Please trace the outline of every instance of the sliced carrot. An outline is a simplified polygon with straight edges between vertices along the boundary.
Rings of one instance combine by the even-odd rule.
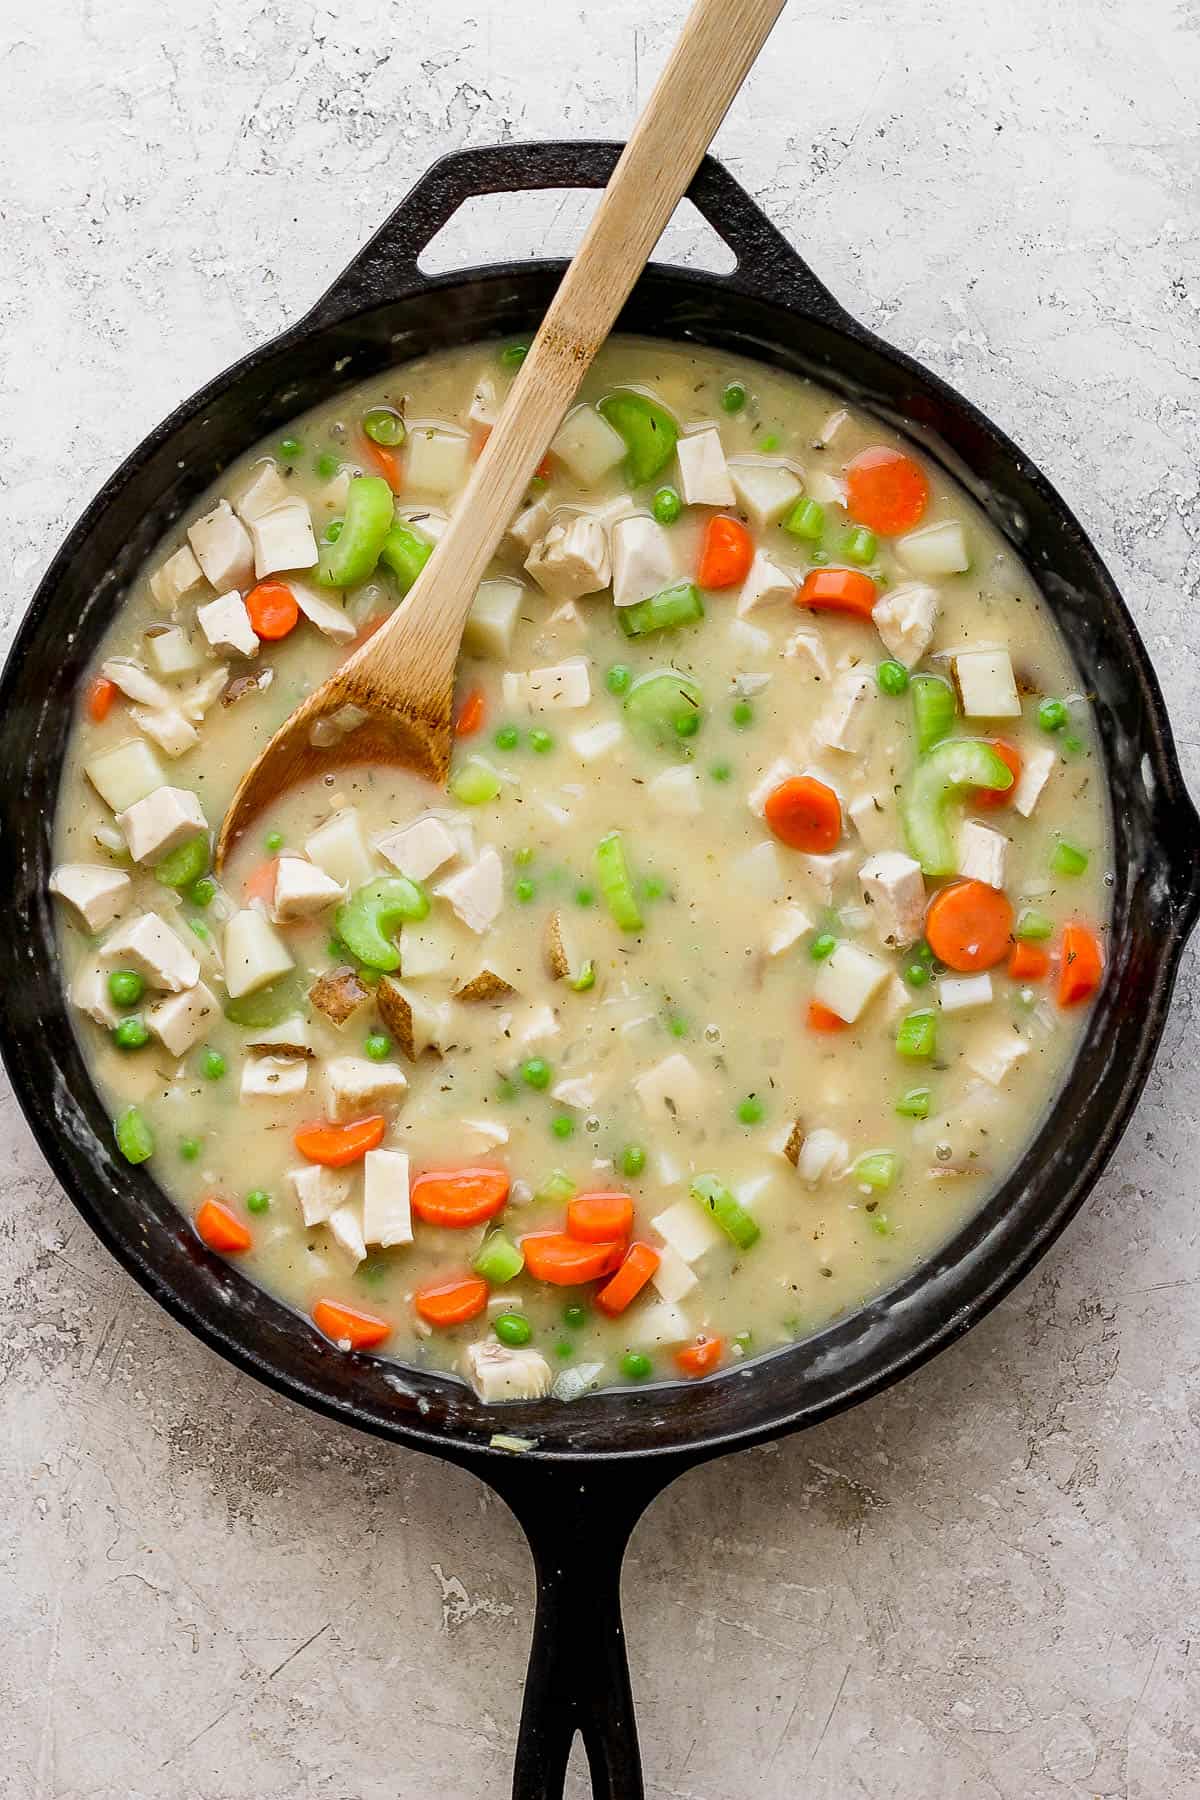
[[[676,1364],[683,1375],[693,1378],[707,1374],[719,1364],[724,1348],[724,1340],[720,1336],[703,1334],[692,1344],[678,1351],[675,1357]]]
[[[1015,980],[1028,982],[1044,980],[1049,972],[1050,960],[1048,953],[1038,945],[1027,942],[1017,942],[1013,947],[1008,964],[1008,974]]]
[[[478,1316],[487,1307],[488,1285],[482,1278],[471,1276],[441,1283],[428,1285],[418,1289],[415,1295],[415,1306],[419,1316],[431,1325],[446,1328],[464,1323]]]
[[[847,1022],[825,1005],[814,999],[809,1002],[807,1014],[807,1025],[812,1030],[825,1033],[830,1033],[846,1029]]]
[[[348,1342],[352,1350],[366,1350],[377,1346],[390,1336],[393,1327],[388,1321],[334,1301],[322,1299],[314,1304],[311,1315],[315,1324],[324,1335],[336,1344]]]
[[[284,582],[269,580],[258,583],[246,596],[244,603],[254,630],[260,639],[277,640],[287,636],[297,624],[300,614],[299,606],[291,589]]]
[[[454,1229],[466,1228],[484,1222],[502,1210],[508,1198],[510,1178],[506,1171],[489,1167],[467,1167],[455,1170],[427,1172],[417,1177],[412,1186],[410,1198],[412,1211],[426,1223]]]
[[[294,1135],[295,1146],[309,1161],[330,1167],[340,1168],[358,1161],[381,1143],[387,1125],[382,1115],[374,1115],[344,1125],[320,1122],[298,1129]]]
[[[194,1220],[195,1228],[202,1241],[212,1250],[228,1254],[242,1253],[250,1249],[253,1241],[251,1232],[226,1204],[210,1196],[199,1207]]]
[[[475,428],[471,442],[470,453],[473,460],[477,460],[490,437],[493,427],[489,425],[480,425]]]
[[[535,471],[535,478],[548,482],[553,477],[553,463],[550,453],[547,453],[537,467]]]
[[[558,1285],[580,1285],[612,1274],[620,1264],[625,1250],[624,1242],[582,1243],[564,1233],[543,1233],[524,1237],[520,1244],[528,1273],[535,1279]]]
[[[369,640],[391,615],[387,613],[378,613],[370,616],[360,625],[355,637],[348,646],[347,655]]]
[[[926,938],[936,958],[956,972],[972,972],[990,969],[1004,959],[1009,949],[1013,925],[1013,909],[1002,893],[977,880],[960,880],[941,890],[930,902],[926,912]]]
[[[1022,771],[1022,759],[1019,750],[1004,740],[991,740],[989,745],[1012,772],[1013,784],[1005,789],[976,789],[972,795],[972,802],[975,806],[991,809],[1005,807],[1012,803]]]
[[[855,521],[882,535],[892,536],[910,530],[918,524],[925,512],[929,496],[929,482],[922,468],[913,458],[890,447],[878,446],[861,451],[846,467],[847,510]]]
[[[393,451],[374,442],[363,434],[359,440],[362,453],[367,460],[374,464],[376,473],[382,475],[394,493],[399,494],[403,488],[403,477],[398,457]]]
[[[463,700],[454,723],[454,733],[456,737],[461,738],[476,734],[483,725],[485,713],[485,699],[482,689],[476,688],[469,691]]]
[[[724,514],[711,516],[706,526],[697,573],[698,584],[705,589],[722,589],[744,581],[753,560],[754,546],[749,532],[740,521]]]
[[[262,900],[270,904],[273,898],[279,860],[278,856],[273,856],[253,870],[244,885],[244,898],[247,903],[254,900]]]
[[[876,583],[862,571],[844,568],[822,568],[810,570],[795,597],[795,605],[803,608],[841,612],[868,619],[876,602]]]
[[[634,1211],[633,1202],[627,1194],[617,1191],[579,1194],[567,1204],[567,1235],[581,1242],[607,1242],[628,1237],[632,1228]]]
[[[631,1245],[618,1270],[595,1297],[596,1306],[610,1316],[616,1316],[623,1312],[653,1276],[661,1260],[659,1252],[641,1241]]]
[[[107,677],[98,676],[90,684],[87,692],[86,709],[89,719],[97,723],[102,722],[108,715],[118,692],[116,684]]]
[[[1081,922],[1070,922],[1064,927],[1061,949],[1061,958],[1057,997],[1059,1005],[1064,1008],[1082,1003],[1092,997],[1098,990],[1102,980],[1104,961],[1100,940],[1095,932]]]
[[[787,778],[767,795],[764,810],[765,822],[776,837],[791,848],[813,854],[827,853],[835,848],[842,834],[842,818],[840,802],[836,793],[826,784],[810,775]]]

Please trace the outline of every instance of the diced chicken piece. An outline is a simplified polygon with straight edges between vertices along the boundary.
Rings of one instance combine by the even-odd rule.
[[[531,1008],[523,1020],[513,1028],[513,1040],[517,1047],[523,1050],[535,1044],[547,1042],[560,1034],[560,1025],[552,1009],[544,1002]]]
[[[362,1204],[351,1202],[338,1207],[328,1218],[327,1226],[335,1241],[356,1266],[366,1258],[366,1246],[363,1233]]]
[[[446,514],[436,509],[425,507],[397,507],[396,516],[413,526],[419,535],[435,546],[444,533],[449,522]]]
[[[840,941],[827,959],[821,963],[813,991],[814,999],[847,1023],[855,1023],[872,999],[889,977],[889,966],[871,953],[852,943]]]
[[[596,1088],[594,1076],[570,1077],[557,1082],[551,1091],[551,1098],[562,1105],[585,1113],[592,1110],[596,1103]]]
[[[817,470],[810,473],[807,478],[807,490],[809,497],[823,506],[830,505],[844,506],[847,498],[846,484],[827,470]]]
[[[749,661],[761,661],[769,655],[771,650],[771,639],[769,633],[735,616],[729,620],[726,630],[726,636],[741,668]]]
[[[362,832],[358,813],[354,807],[348,807],[335,814],[304,841],[305,854],[334,881],[353,890],[363,885],[371,878],[373,867]]]
[[[169,612],[183,599],[203,583],[204,575],[191,547],[186,544],[169,556],[161,566],[151,574],[149,583],[154,600],[162,610]]]
[[[146,653],[158,674],[169,679],[192,673],[203,664],[203,656],[187,635],[178,625],[152,627],[145,633]]]
[[[799,1151],[795,1166],[799,1178],[813,1185],[828,1176],[839,1174],[848,1165],[849,1153],[847,1142],[831,1130],[819,1128],[806,1134]]]
[[[544,1398],[550,1391],[552,1376],[550,1366],[542,1355],[529,1347],[510,1348],[489,1337],[466,1346],[464,1353],[465,1373],[477,1397],[486,1404]]]
[[[288,1171],[287,1178],[295,1194],[305,1227],[310,1228],[326,1223],[335,1211],[349,1200],[353,1178],[349,1171],[334,1169],[319,1165],[308,1165]]]
[[[300,856],[285,854],[278,858],[272,904],[272,918],[277,924],[316,916],[332,905],[345,899],[347,890],[343,884],[336,882],[315,864]]]
[[[623,742],[625,734],[620,721],[612,720],[598,723],[572,734],[569,741],[572,749],[582,762],[589,763],[605,758]]]
[[[363,1210],[363,1237],[366,1244],[387,1248],[413,1241],[409,1188],[409,1158],[404,1152],[378,1149],[367,1152],[364,1163]]]
[[[456,1142],[460,1154],[467,1156],[480,1156],[489,1154],[500,1148],[509,1141],[509,1129],[497,1120],[463,1119],[459,1121]]]
[[[850,670],[836,677],[831,705],[814,730],[814,738],[831,748],[855,755],[863,750],[875,718],[874,699],[877,686],[872,676],[860,670]]]
[[[911,670],[925,653],[932,638],[939,608],[938,594],[934,587],[914,582],[901,584],[886,592],[873,608],[872,617],[883,643],[892,657]]]
[[[149,986],[171,993],[180,993],[195,986],[200,976],[200,963],[179,937],[156,913],[144,913],[122,926],[107,939],[102,947],[101,956],[110,966],[128,968],[140,974]]]
[[[673,1052],[652,1068],[636,1079],[633,1084],[647,1116],[654,1122],[697,1122],[705,1118],[713,1101],[711,1084],[682,1052]]]
[[[259,640],[253,629],[248,612],[239,594],[235,590],[221,594],[217,599],[197,608],[197,621],[208,643],[219,654],[229,653],[248,658],[258,653]]]
[[[503,904],[503,870],[500,857],[491,846],[485,846],[476,862],[439,883],[434,892],[448,902],[464,925],[476,933],[483,934],[494,924]]]
[[[287,974],[295,965],[291,953],[262,912],[249,908],[235,913],[226,924],[223,942],[226,987],[230,998],[239,998],[254,992]]]
[[[695,817],[701,814],[703,807],[699,772],[693,766],[684,764],[666,769],[651,779],[646,790],[648,796],[660,813],[675,817]]]
[[[970,565],[962,524],[955,520],[931,524],[896,540],[894,544],[895,553],[902,566],[914,575],[933,579],[967,571]]]
[[[565,522],[552,524],[531,549],[523,565],[546,595],[558,602],[605,590],[611,579],[611,565],[606,535],[603,529],[593,518],[581,514]]]
[[[552,521],[553,508],[544,496],[537,499],[520,513],[509,527],[505,540],[507,547],[514,549],[524,557],[530,553],[534,547],[546,534]]]
[[[271,1027],[256,1027],[254,1039],[248,1043],[247,1048],[253,1053],[270,1053],[290,1057],[307,1058],[313,1054],[309,1025],[303,1016],[297,1013],[289,1016]]]
[[[69,995],[71,1004],[100,1026],[111,1029],[119,1022],[120,1015],[111,997],[108,986],[108,968],[96,961],[79,966],[72,982]]]
[[[161,1042],[170,1055],[181,1058],[204,1035],[218,1016],[218,1004],[212,992],[200,981],[195,986],[177,994],[171,994],[146,1008],[145,1021],[148,1028]]]
[[[971,1046],[966,1053],[965,1060],[970,1069],[994,1086],[1002,1086],[1019,1062],[1030,1052],[1031,1044],[1009,1026],[994,1035]]]
[[[774,760],[747,792],[747,804],[754,815],[760,818],[764,816],[767,798],[782,782],[798,774],[799,770],[795,762],[789,759],[780,758]]]
[[[357,636],[358,626],[341,605],[327,595],[319,593],[310,583],[293,578],[287,584],[302,614],[312,625],[332,642],[341,645],[349,644]]]
[[[819,633],[814,629],[801,629],[792,633],[788,638],[781,653],[785,659],[800,661],[813,674],[822,679],[830,679],[830,666],[824,645]]]
[[[98,864],[65,863],[55,867],[49,882],[49,891],[64,901],[72,910],[83,929],[90,933],[98,933],[119,918],[128,907],[132,894],[132,883],[129,875],[117,869]]]
[[[245,524],[249,525],[288,501],[291,497],[287,481],[274,461],[268,458],[260,461],[253,466],[248,479],[233,496],[232,503],[234,510]]]
[[[737,604],[738,616],[745,617],[762,608],[791,601],[796,591],[796,581],[758,550],[755,555],[740,592]]]
[[[431,814],[426,814],[385,837],[375,840],[375,850],[391,865],[412,880],[422,882],[459,855],[458,842],[444,821]]]
[[[681,577],[676,546],[665,530],[650,517],[640,514],[619,521],[612,529],[612,579],[614,603],[619,607],[629,606],[662,591]]]
[[[466,478],[469,455],[469,441],[465,434],[448,432],[421,425],[410,427],[406,443],[406,486],[411,491],[449,497],[456,494]]]
[[[185,716],[194,722],[202,720],[217,701],[224,699],[226,704],[230,703],[226,695],[228,668],[226,664],[218,664],[178,696],[178,703]],[[253,677],[241,678],[262,687],[269,686],[275,672],[268,668],[260,671]]]
[[[1016,686],[1009,654],[1005,649],[960,652],[955,658],[955,671],[965,717],[976,718],[1020,717],[1021,703]]]
[[[340,1028],[369,997],[370,991],[352,967],[341,965],[320,975],[309,991],[308,998],[311,1005],[320,1012],[334,1025]]]
[[[453,1030],[451,1004],[445,1001],[436,1002],[417,991],[406,989],[391,977],[385,975],[374,990],[380,1019],[394,1039],[401,1054],[409,1061],[416,1061],[427,1048],[441,1054],[451,1042]]]
[[[896,840],[897,833],[893,814],[883,805],[875,794],[865,793],[859,795],[848,804],[847,813],[855,827],[862,843],[867,850],[873,852],[884,849]]]
[[[495,381],[486,373],[481,375],[477,381],[468,413],[468,423],[489,430],[495,423],[499,415],[500,405],[497,395]]]
[[[849,420],[849,412],[844,408],[837,408],[827,416],[819,430],[813,448],[828,448]]]
[[[577,602],[573,601],[565,601],[549,614],[545,623],[548,632],[554,634],[569,634],[575,638],[586,638],[589,627],[588,621]]]
[[[776,900],[785,888],[787,877],[778,846],[773,839],[767,839],[733,859],[726,872],[727,878],[738,891],[763,900]]]
[[[230,589],[246,589],[251,583],[253,572],[253,548],[249,534],[226,500],[221,499],[213,510],[194,523],[187,532],[191,547],[208,582],[221,594]]]
[[[993,986],[990,974],[982,973],[977,975],[957,976],[942,975],[937,982],[937,996],[939,1005],[944,1012],[953,1013],[971,1010],[990,1004],[993,998]]]
[[[1012,805],[1020,816],[1028,818],[1033,813],[1057,760],[1057,753],[1047,746],[1036,748],[1025,755],[1021,772],[1012,795]]]
[[[463,647],[465,654],[505,662],[510,655],[516,625],[526,590],[521,582],[510,578],[498,578],[481,582],[464,626]]]
[[[860,867],[859,876],[864,900],[870,907],[874,927],[882,943],[892,948],[906,948],[920,938],[923,928],[926,895],[921,865],[902,852],[892,850],[871,855]]]
[[[199,741],[199,733],[178,707],[151,708],[134,706],[130,708],[130,718],[168,757],[175,759],[191,750]]]
[[[687,1266],[696,1263],[710,1250],[716,1248],[724,1241],[722,1232],[707,1212],[689,1195],[677,1201],[651,1220],[651,1224],[666,1244]]]
[[[407,1078],[399,1064],[387,1062],[378,1063],[361,1057],[339,1057],[328,1061],[324,1071],[326,1100],[329,1118],[336,1123],[346,1123],[398,1106],[407,1091]]]
[[[1005,883],[1007,859],[1011,841],[1002,834],[974,820],[966,820],[961,827],[958,839],[958,873],[964,878],[977,880],[992,888],[1002,889]]]
[[[117,814],[116,821],[124,836],[133,860],[138,863],[158,859],[179,845],[207,830],[207,822],[198,798],[192,791],[161,785]]]
[[[682,498],[686,504],[722,507],[733,507],[735,495],[719,433],[715,427],[709,426],[679,438],[676,448]]]
[[[786,465],[760,456],[749,456],[730,460],[729,473],[739,505],[759,532],[775,523],[799,498],[802,488],[800,480]]]
[[[566,466],[577,482],[586,487],[595,486],[624,459],[626,452],[624,440],[592,406],[583,404],[571,409],[551,442],[550,449]]]
[[[659,1250],[659,1262],[650,1280],[661,1300],[671,1305],[681,1300],[698,1285],[698,1278],[685,1260],[667,1243]]]
[[[101,666],[101,674],[113,683],[126,698],[135,702],[153,707],[166,707],[172,705],[172,695],[141,664],[132,658],[114,657],[105,660]]]
[[[631,1346],[644,1349],[675,1346],[694,1335],[695,1327],[678,1306],[660,1299],[640,1303],[626,1315],[628,1340]]]
[[[525,708],[530,712],[560,711],[579,709],[589,704],[591,698],[590,679],[587,661],[583,658],[573,658],[558,664],[522,673],[505,672],[502,683],[505,706],[511,709]]]
[[[764,940],[764,949],[769,956],[776,957],[790,949],[807,933],[813,929],[813,922],[803,907],[795,904],[782,904],[774,907],[769,915]]]

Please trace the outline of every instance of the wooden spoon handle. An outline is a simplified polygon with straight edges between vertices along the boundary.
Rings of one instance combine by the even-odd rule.
[[[386,681],[389,666],[404,665],[409,693],[418,666],[432,708],[457,658],[463,627],[479,584],[564,413],[702,159],[704,153],[784,5],[784,0],[696,0],[673,52],[614,171],[582,243],[550,305],[441,542],[405,604],[346,667],[369,662],[375,679]]]

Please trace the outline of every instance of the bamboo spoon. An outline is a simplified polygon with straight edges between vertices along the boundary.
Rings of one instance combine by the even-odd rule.
[[[568,268],[441,540],[408,597],[387,622],[287,719],[241,781],[219,832],[215,860],[218,871],[240,833],[281,791],[321,770],[351,763],[404,765],[441,785],[450,761],[453,682],[462,632],[479,584],[594,355],[601,346],[780,12],[785,0],[696,0],[679,40],[619,161],[579,250]]]

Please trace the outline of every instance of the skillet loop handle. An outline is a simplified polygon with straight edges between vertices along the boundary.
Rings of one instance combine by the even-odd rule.
[[[520,142],[463,149],[442,157],[428,169],[312,309],[305,323],[320,326],[340,323],[364,311],[426,289],[430,283],[417,266],[420,254],[466,201],[480,195],[554,189],[599,189],[605,187],[625,146],[619,141]],[[706,155],[688,191],[688,198],[739,260],[730,275],[707,277],[714,283],[747,296],[785,304],[809,318],[843,329],[854,329],[853,322],[743,188],[719,162]]]

